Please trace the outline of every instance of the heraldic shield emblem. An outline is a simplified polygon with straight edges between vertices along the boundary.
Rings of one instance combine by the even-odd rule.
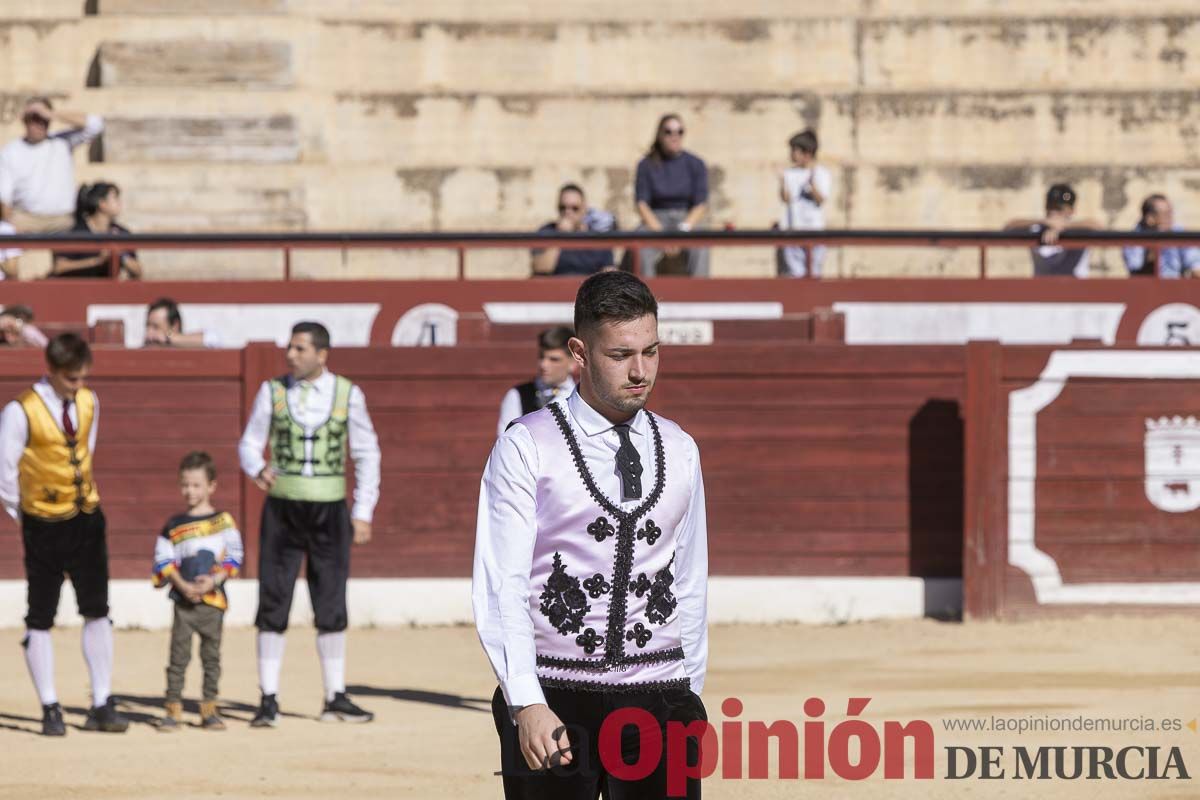
[[[1200,508],[1200,421],[1193,417],[1174,416],[1146,420],[1145,447],[1145,493],[1150,502],[1159,509],[1174,513],[1188,512]]]

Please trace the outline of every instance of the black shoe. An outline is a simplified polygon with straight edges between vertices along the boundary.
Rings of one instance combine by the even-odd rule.
[[[60,737],[66,735],[66,729],[63,719],[61,706],[57,703],[47,705],[43,705],[42,735],[47,736],[56,736]]]
[[[260,707],[250,724],[254,728],[276,727],[279,709],[275,694],[268,695],[264,693],[261,700]]]
[[[119,733],[125,732],[129,725],[129,720],[117,711],[114,698],[110,696],[104,705],[90,708],[84,727],[85,730],[92,731]]]
[[[333,700],[325,703],[323,711],[320,717],[321,722],[331,722],[335,721],[364,723],[372,721],[374,717],[373,713],[366,711],[355,704],[348,698],[345,692],[337,692]]]

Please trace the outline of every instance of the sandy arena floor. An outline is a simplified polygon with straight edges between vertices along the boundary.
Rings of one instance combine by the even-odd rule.
[[[823,780],[707,780],[704,795],[711,798],[847,797],[852,798],[1200,798],[1200,735],[1186,728],[1172,733],[949,733],[942,721],[954,717],[1125,717],[1178,718],[1185,723],[1200,715],[1200,619],[1180,617],[1123,617],[1013,624],[953,624],[928,621],[860,624],[837,627],[718,627],[713,630],[707,702],[711,721],[721,723],[720,700],[736,695],[746,705],[741,720],[804,722],[802,703],[810,695],[826,701],[826,735],[844,716],[847,695],[873,698],[862,717],[881,730],[884,721],[924,719],[934,725],[937,748],[936,780],[884,781],[881,770],[867,781]],[[356,699],[379,715],[374,725],[319,725],[320,677],[311,630],[292,632],[280,699],[288,716],[277,730],[251,730],[246,724],[257,697],[252,630],[227,630],[222,688],[231,728],[220,734],[190,728],[175,735],[160,735],[149,724],[160,712],[168,634],[164,631],[118,633],[115,690],[135,722],[123,737],[81,732],[87,682],[76,630],[56,631],[59,690],[71,727],[64,741],[34,736],[41,716],[18,648],[19,630],[0,631],[0,722],[0,798],[274,797],[279,798],[499,798],[497,745],[488,704],[495,685],[471,627],[356,631],[351,634],[349,676]],[[1009,773],[1016,745],[1151,745],[1180,747],[1192,781],[945,781],[945,746],[1002,744]],[[187,695],[194,698],[199,684],[199,661],[193,660]]]

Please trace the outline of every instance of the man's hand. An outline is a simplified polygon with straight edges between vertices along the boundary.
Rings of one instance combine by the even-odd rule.
[[[276,474],[270,466],[266,466],[261,470],[259,474],[254,480],[255,484],[264,491],[269,491],[276,481]]]
[[[575,221],[566,215],[562,215],[555,221],[556,229],[561,232],[576,232],[579,228]]]
[[[36,101],[28,104],[25,109],[25,115],[35,115],[49,121],[53,121],[55,117],[53,110],[40,101]]]
[[[1058,241],[1060,233],[1067,227],[1067,221],[1062,219],[1053,219],[1045,221],[1041,234],[1041,243],[1048,246],[1055,245]]]
[[[353,540],[354,544],[365,544],[370,542],[372,537],[372,526],[370,522],[357,519],[352,520],[353,532]]]
[[[211,575],[200,575],[195,578],[193,583],[201,595],[206,594],[215,588],[215,581]]]
[[[569,765],[573,759],[565,729],[559,717],[543,703],[524,707],[516,713],[515,718],[518,728],[520,749],[531,769],[540,770],[555,766]]]

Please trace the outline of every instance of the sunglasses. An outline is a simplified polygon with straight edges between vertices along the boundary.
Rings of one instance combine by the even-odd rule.
[[[581,205],[575,205],[559,204],[558,209],[559,213],[568,211],[577,212],[583,209]]]
[[[681,128],[666,128],[662,129],[662,135],[669,136],[682,136],[685,132],[685,128],[679,127]]]

